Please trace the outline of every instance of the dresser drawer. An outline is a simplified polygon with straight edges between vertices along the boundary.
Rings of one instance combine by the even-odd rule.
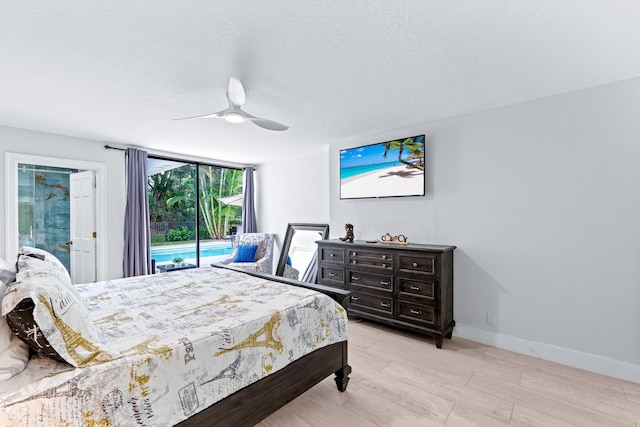
[[[398,317],[406,319],[404,320],[416,321],[427,324],[432,325],[435,323],[435,317],[434,308],[429,306],[423,306],[406,302],[401,300],[399,303]]]
[[[355,309],[389,315],[390,316],[393,310],[392,300],[391,297],[380,297],[358,292],[352,292],[350,303],[349,307]]]
[[[376,268],[392,270],[393,268],[393,252],[386,250],[369,250],[353,249],[348,251],[348,262],[350,266],[357,266],[376,267]]]
[[[319,283],[321,283],[346,289],[346,285],[344,279],[345,275],[344,268],[329,266],[322,264],[319,267],[318,275]]]
[[[320,247],[320,261],[326,263],[336,263],[343,264],[345,259],[345,248]]]
[[[398,280],[399,292],[400,296],[410,296],[426,298],[426,299],[433,300],[435,296],[435,283],[428,281],[420,281],[407,278],[399,277]]]
[[[398,253],[398,267],[399,271],[420,273],[427,274],[434,274],[435,270],[435,264],[436,256],[428,255],[417,253]]]
[[[356,271],[348,271],[348,281],[349,285],[355,285],[374,288],[388,290],[392,290],[393,282],[393,276],[373,274]]]

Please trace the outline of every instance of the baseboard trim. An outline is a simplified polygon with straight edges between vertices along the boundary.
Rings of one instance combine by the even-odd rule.
[[[542,359],[624,380],[640,383],[640,365],[630,363],[556,346],[484,330],[460,324],[456,324],[453,332],[454,336],[522,354]]]

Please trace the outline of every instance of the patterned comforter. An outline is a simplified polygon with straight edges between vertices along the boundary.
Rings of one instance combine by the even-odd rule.
[[[43,426],[163,426],[174,425],[240,389],[278,370],[316,349],[347,339],[347,318],[345,310],[330,298],[320,293],[220,268],[201,268],[168,273],[81,285],[77,289],[89,309],[99,333],[100,346],[110,360],[81,368],[44,358],[32,359],[23,372],[0,384],[0,425]]]

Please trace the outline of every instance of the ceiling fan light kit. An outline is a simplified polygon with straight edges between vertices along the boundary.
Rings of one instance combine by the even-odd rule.
[[[242,114],[235,112],[227,112],[224,117],[226,121],[233,123],[240,123],[244,122],[244,117]]]
[[[175,119],[173,120],[181,120],[207,118],[222,118],[231,123],[241,123],[247,120],[262,128],[274,131],[283,131],[288,129],[288,126],[282,124],[274,121],[253,116],[245,112],[241,107],[245,101],[245,92],[242,84],[238,78],[231,76],[229,80],[229,86],[226,94],[229,105],[226,109],[218,112],[204,115]]]

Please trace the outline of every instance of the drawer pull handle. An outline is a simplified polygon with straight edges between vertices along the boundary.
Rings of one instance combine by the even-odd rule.
[[[352,280],[356,281],[360,280],[359,276],[352,276]]]
[[[382,265],[382,268],[386,268],[387,266],[386,262],[385,264],[384,262]]]
[[[382,302],[380,302],[380,304],[381,306],[386,308],[390,307],[390,304]]]
[[[359,301],[359,298],[357,296],[353,296],[351,299],[353,300],[351,301]]]
[[[384,285],[387,286],[391,283],[384,281],[379,282],[382,284],[380,285]]]
[[[410,286],[410,289],[414,291],[420,291],[421,289],[421,287],[414,286]]]
[[[351,262],[352,264],[356,264],[358,262],[356,260],[352,260]]]
[[[422,311],[412,309],[410,310],[411,314],[417,315],[421,315],[422,313]]]
[[[328,274],[330,277],[334,277],[335,275],[335,273],[331,272]]]
[[[386,260],[387,259],[387,255],[385,254],[383,254],[382,257],[383,260]]]
[[[332,253],[331,252],[329,256],[332,257],[336,256]]]
[[[414,267],[418,267],[418,263],[415,262],[411,265]]]
[[[352,256],[356,256],[358,254],[356,252],[352,252]]]

